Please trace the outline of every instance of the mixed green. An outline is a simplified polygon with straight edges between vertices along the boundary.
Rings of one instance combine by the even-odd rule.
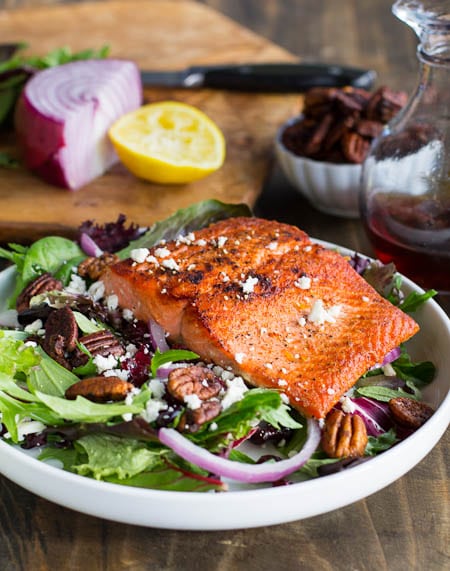
[[[226,482],[215,474],[183,458],[159,439],[161,429],[177,429],[188,410],[188,403],[178,401],[163,391],[169,374],[177,367],[200,362],[197,355],[183,348],[170,347],[146,324],[133,319],[102,294],[98,281],[80,278],[76,269],[88,256],[78,242],[59,237],[46,237],[28,246],[13,244],[0,249],[0,256],[15,266],[7,272],[14,282],[0,315],[0,403],[2,437],[5,442],[25,448],[40,449],[39,460],[59,460],[65,470],[104,481],[162,490],[202,491],[226,489]],[[213,419],[183,433],[184,439],[202,449],[240,465],[275,465],[300,454],[311,438],[309,422],[287,404],[276,390],[247,388],[241,379],[220,368],[208,366],[224,385],[218,400],[230,400]],[[397,425],[389,412],[388,403],[392,398],[403,396],[415,400],[421,400],[421,389],[433,379],[435,369],[431,362],[413,363],[404,347],[400,347],[386,364],[368,372],[346,397],[354,412],[364,419],[369,437],[364,457],[350,460],[328,457],[318,445],[297,470],[277,484],[323,475],[352,466],[390,448],[412,431]],[[114,223],[101,226],[88,221],[79,230],[101,252],[115,253],[119,259],[128,258],[134,249],[151,247],[163,240],[171,240],[224,218],[252,215],[245,205],[227,205],[211,200],[194,205],[147,229],[125,224],[123,215]],[[106,331],[112,333],[127,350],[120,357],[95,355],[78,340],[76,352],[81,359],[75,366],[45,348],[45,323],[51,313],[61,307],[71,307],[81,336]],[[405,311],[413,311],[435,293],[402,295],[400,279],[394,269],[355,255],[349,263],[381,293]],[[66,391],[77,382],[96,375],[123,377],[134,386],[120,401],[94,402],[82,396],[66,399]],[[25,288],[44,273],[61,282],[63,288],[32,297],[29,309],[19,312],[17,324],[16,302]],[[253,452],[244,451],[238,446],[245,440]]]

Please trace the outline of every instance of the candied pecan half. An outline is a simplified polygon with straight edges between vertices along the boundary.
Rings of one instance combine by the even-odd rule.
[[[99,355],[104,357],[111,355],[118,357],[125,354],[125,350],[119,339],[114,334],[108,330],[102,330],[100,331],[85,335],[79,338],[79,341],[87,350],[93,356]],[[70,361],[73,367],[77,367],[86,364],[89,358],[87,354],[78,347],[77,346],[70,357]]]
[[[185,396],[196,394],[200,400],[206,400],[218,395],[222,387],[220,379],[208,368],[198,365],[194,365],[189,367],[177,368],[169,373],[167,388],[168,392],[176,399],[183,401]]]
[[[44,273],[27,285],[18,296],[16,302],[16,308],[19,314],[21,313],[29,308],[32,297],[47,292],[55,290],[62,290],[63,285],[61,281],[55,278],[49,273]]]
[[[433,408],[426,404],[406,397],[397,397],[390,400],[388,404],[391,413],[397,423],[408,428],[416,429],[423,425],[433,414],[434,412]]]
[[[331,127],[333,122],[333,115],[330,113],[326,113],[322,118],[313,132],[310,138],[305,147],[305,155],[310,156],[316,154],[322,147],[323,142],[324,142]]]
[[[218,416],[221,411],[221,406],[219,401],[214,400],[210,400],[201,403],[199,407],[195,409],[187,409],[183,414],[177,426],[177,430],[181,432],[187,431],[192,433],[197,432],[202,425]]]
[[[365,137],[372,139],[378,136],[381,132],[383,128],[383,124],[380,122],[367,119],[361,119],[355,124],[355,129],[358,134]]]
[[[115,376],[106,377],[104,376],[96,376],[83,379],[70,386],[65,393],[65,398],[73,400],[78,396],[82,396],[87,399],[96,402],[120,401],[124,399],[129,392],[133,389],[133,385]]]
[[[45,326],[45,337],[43,341],[42,346],[45,351],[49,355],[59,363],[66,368],[71,368],[66,358],[66,353],[75,350],[78,334],[78,328],[73,311],[66,306],[62,308],[52,311],[48,317]]]
[[[106,252],[97,257],[89,257],[82,261],[78,266],[78,274],[82,277],[88,277],[94,281],[98,280],[105,269],[109,266],[119,262],[119,257],[115,254]]]
[[[347,160],[353,163],[359,164],[363,162],[366,156],[370,146],[369,142],[355,132],[347,132],[342,138],[342,150]]]
[[[337,458],[346,458],[350,457],[354,458],[363,456],[368,441],[367,432],[364,422],[359,415],[347,414],[340,410],[334,409],[328,414],[326,418],[321,440],[321,445],[323,449],[330,457]]]

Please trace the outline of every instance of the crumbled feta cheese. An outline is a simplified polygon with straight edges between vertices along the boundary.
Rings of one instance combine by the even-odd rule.
[[[315,323],[320,325],[326,322],[334,323],[339,315],[341,311],[341,306],[332,306],[327,310],[325,309],[323,301],[319,299],[315,301],[310,312],[308,316],[308,321]]]
[[[302,327],[306,325],[306,319],[304,317],[300,317],[298,320],[298,324]]]
[[[273,241],[268,244],[267,248],[273,251],[275,251],[278,247],[278,242],[274,241]]]
[[[176,261],[172,258],[169,258],[162,261],[161,265],[166,268],[175,271],[179,271],[179,266]]]
[[[343,412],[350,414],[354,413],[356,409],[356,407],[352,400],[347,396],[343,396],[340,400],[341,407]]]
[[[160,247],[162,248],[157,248],[154,252],[155,256],[159,258],[164,258],[168,257],[171,253],[169,249],[164,247]]]
[[[286,380],[282,379],[278,379],[277,383],[279,387],[280,386],[286,386],[288,384]]]
[[[147,256],[145,261],[149,263],[151,263],[157,266],[159,266],[159,262],[155,256],[151,255]]]
[[[242,289],[245,295],[246,294],[253,293],[254,289],[254,287],[259,281],[257,277],[248,276],[245,282],[241,283]]]
[[[115,311],[118,307],[119,303],[118,296],[114,294],[110,294],[106,299],[106,304],[109,311]]]
[[[269,369],[273,369],[273,367],[272,363],[265,363],[265,365],[264,366]]]
[[[235,354],[235,359],[237,363],[242,364],[244,359],[245,359],[246,355],[247,354],[243,353],[240,352]]]
[[[46,429],[46,425],[39,421],[28,419],[24,419],[17,424],[18,438],[19,441],[22,441],[26,435],[31,434],[36,434],[41,432]]]
[[[110,377],[114,376],[119,378],[124,381],[127,381],[129,377],[129,371],[128,371],[124,369],[118,369],[114,368],[114,369],[105,370],[102,374],[106,377]]]
[[[333,395],[335,394],[335,390],[332,388],[328,388],[327,390],[327,394],[329,395]]]
[[[241,377],[236,377],[232,380],[226,380],[227,389],[225,394],[221,403],[223,409],[226,409],[234,403],[240,401],[248,390],[248,389]]]
[[[132,310],[125,308],[122,313],[123,318],[127,321],[129,322],[133,321],[134,317]]]
[[[124,401],[127,406],[131,405],[133,402],[134,397],[141,392],[141,389],[135,387],[130,391],[128,392],[126,396]]]
[[[305,249],[302,249],[306,252],[310,252],[312,250],[312,246],[310,245],[307,246],[303,248]]]
[[[135,248],[137,249],[132,249],[130,253],[130,258],[134,261],[138,263],[142,263],[146,261],[146,259],[149,254],[149,250],[146,248]]]
[[[260,334],[263,335],[265,335],[267,332],[267,328],[263,327],[260,330]]]
[[[187,268],[188,271],[192,271],[196,268],[196,264],[192,264],[194,263],[190,264]]]
[[[153,398],[160,399],[161,399],[165,392],[165,386],[163,382],[161,380],[157,379],[152,379],[149,383],[149,387]]]
[[[72,274],[71,279],[69,285],[65,288],[66,292],[70,293],[79,294],[85,294],[87,289],[85,280],[76,274]]]
[[[195,394],[189,394],[184,396],[183,400],[189,409],[194,410],[199,409],[202,403],[202,402],[198,395],[194,393]]]
[[[196,241],[195,244],[201,247],[203,247],[207,245],[207,244],[206,240],[202,239],[200,239]]]
[[[228,239],[227,237],[223,236],[219,236],[218,239],[217,244],[218,248],[223,248]]]
[[[103,298],[103,297],[105,293],[105,287],[103,282],[101,281],[97,281],[93,283],[92,283],[87,292],[89,296],[94,301],[98,301]]]
[[[300,289],[306,290],[311,288],[311,278],[306,276],[302,276],[296,281],[294,283],[295,286]]]
[[[368,297],[364,295],[363,295],[361,299],[362,299],[362,301],[367,303],[368,302],[370,301],[369,297]]]
[[[160,411],[165,410],[169,407],[166,402],[162,400],[154,399],[149,399],[146,404],[146,408],[140,415],[149,423],[154,422],[158,418]]]
[[[209,426],[209,430],[212,431],[213,431],[217,430],[218,426],[219,425],[215,422],[212,422]]]
[[[111,369],[115,369],[117,365],[117,358],[113,355],[109,355],[105,357],[101,355],[97,355],[93,357],[93,362],[97,369],[98,374]]]
[[[34,334],[39,332],[43,327],[43,323],[41,319],[36,319],[36,320],[29,324],[24,327],[24,331],[27,333]]]

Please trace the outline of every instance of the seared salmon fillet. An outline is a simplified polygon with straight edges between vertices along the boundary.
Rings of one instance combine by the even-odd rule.
[[[252,385],[275,389],[286,394],[293,406],[306,415],[322,418],[371,366],[381,363],[387,353],[418,331],[416,322],[382,297],[360,276],[340,254],[313,243],[304,232],[293,226],[255,218],[230,218],[170,242],[142,251],[132,252],[132,258],[109,267],[102,277],[107,293],[117,295],[121,306],[132,310],[136,318],[143,320],[154,319],[168,332],[170,340],[199,354],[202,359],[230,368]]]

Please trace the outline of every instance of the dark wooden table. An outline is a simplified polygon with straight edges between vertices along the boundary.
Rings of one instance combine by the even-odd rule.
[[[235,571],[347,570],[438,571],[450,568],[449,538],[448,477],[449,438],[447,434],[428,456],[408,474],[387,488],[362,501],[328,514],[297,522],[257,529],[202,533],[149,529],[114,523],[77,513],[42,500],[0,476],[0,567],[1,571],[24,570],[100,570]],[[416,79],[415,39],[410,31],[392,16],[390,0],[345,0],[203,0],[209,5],[309,61],[335,62],[374,68],[379,72],[379,81],[395,88],[411,89]],[[372,252],[360,222],[322,215],[307,204],[290,186],[276,169],[257,205],[258,214],[296,224],[313,236],[341,244],[368,254]],[[0,0],[0,9],[11,9],[32,5],[57,3],[43,0]]]

